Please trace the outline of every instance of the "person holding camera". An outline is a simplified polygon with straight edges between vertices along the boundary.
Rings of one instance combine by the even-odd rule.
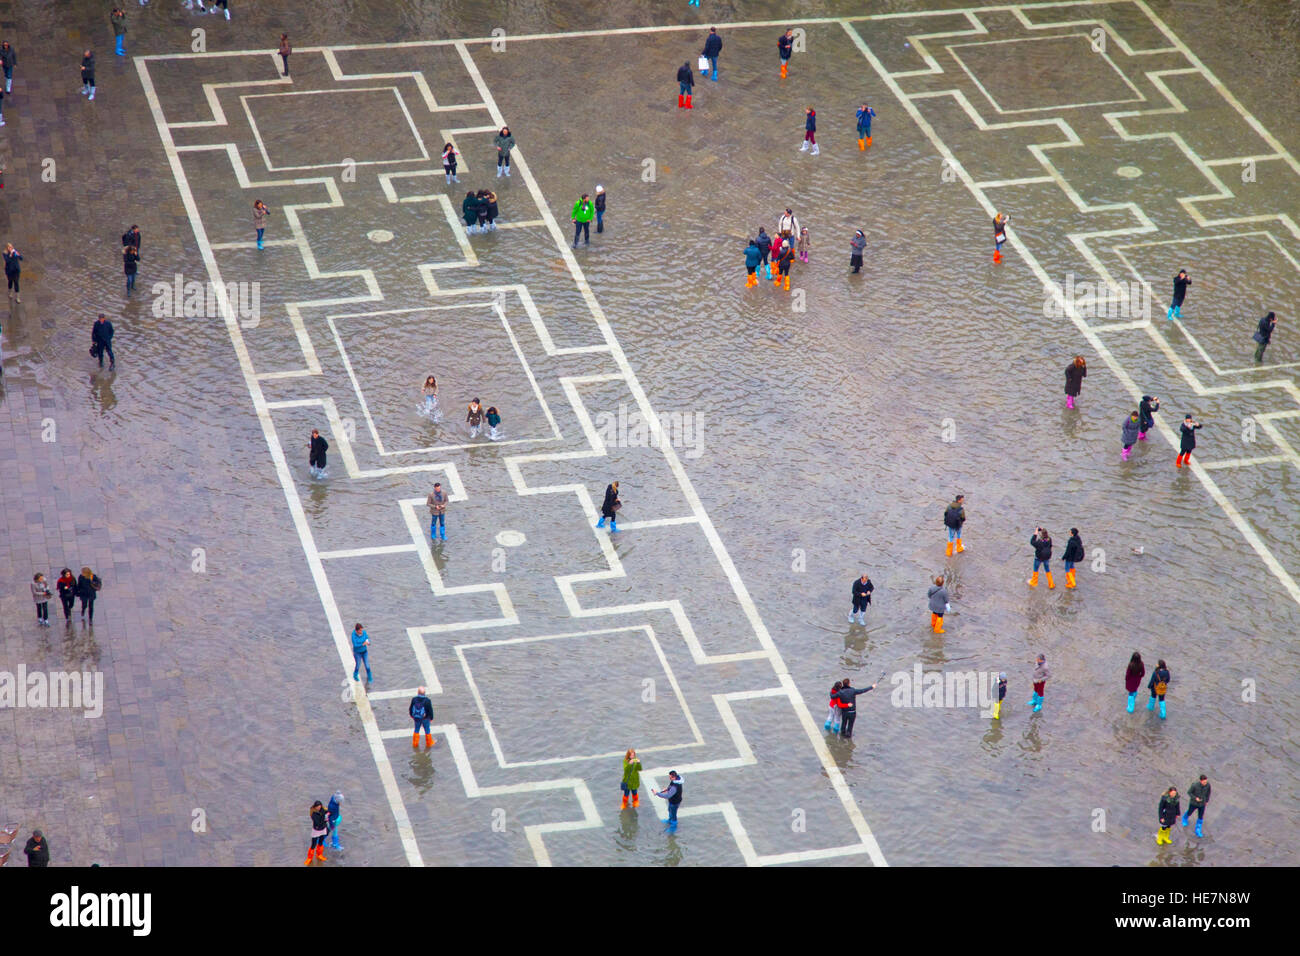
[[[1029,541],[1034,550],[1033,570],[1031,578],[1027,582],[1030,587],[1037,587],[1040,567],[1045,573],[1049,589],[1054,589],[1054,583],[1049,564],[1052,553],[1052,540],[1048,531],[1039,526]]]
[[[1185,464],[1190,464],[1191,453],[1196,446],[1196,440],[1195,431],[1202,427],[1199,423],[1195,422],[1190,414],[1186,414],[1180,428],[1180,452],[1176,460],[1176,467],[1180,468]]]

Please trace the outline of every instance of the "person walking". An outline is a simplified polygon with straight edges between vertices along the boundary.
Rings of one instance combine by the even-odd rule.
[[[442,417],[438,399],[438,388],[435,376],[431,374],[426,377],[421,390],[423,400],[420,409],[420,414],[434,422],[440,421]]]
[[[256,246],[260,250],[264,249],[264,235],[267,219],[269,215],[269,209],[265,203],[260,199],[255,201],[253,209],[254,224],[256,232]]]
[[[503,126],[493,139],[497,152],[497,177],[500,178],[503,174],[508,178],[511,174],[511,152],[515,146],[515,140],[508,126]]]
[[[943,626],[943,618],[949,607],[949,594],[944,584],[943,576],[936,576],[928,590],[928,602],[931,615],[931,624],[933,632],[939,634],[945,633]]]
[[[1065,385],[1066,405],[1067,409],[1074,409],[1076,399],[1080,396],[1082,381],[1087,375],[1086,360],[1081,356],[1076,356],[1070,364],[1065,368]]]
[[[318,799],[312,804],[309,812],[312,825],[311,840],[305,865],[310,865],[314,859],[318,859],[322,862],[327,862],[324,852],[324,842],[328,833],[328,812]]]
[[[843,685],[841,681],[836,681],[832,687],[828,707],[828,716],[823,729],[838,735],[841,729],[842,723],[841,719],[842,703],[839,697],[839,693]]]
[[[488,429],[488,438],[493,441],[499,440],[501,436],[499,428],[502,419],[498,410],[495,406],[489,406],[485,415],[485,419]]]
[[[760,226],[756,237],[754,241],[758,247],[760,254],[760,263],[766,270],[765,278],[771,279],[771,268],[769,258],[772,246],[772,237],[766,233],[764,227]]]
[[[596,188],[595,201],[594,205],[596,218],[596,230],[598,234],[603,233],[603,218],[606,212],[607,196],[605,188],[598,184]]]
[[[16,51],[6,39],[0,43],[0,65],[3,69],[5,84],[4,93],[12,92],[13,71],[16,64]]]
[[[865,151],[872,143],[872,121],[876,115],[874,110],[865,102],[858,110],[856,114],[856,128],[860,151]]]
[[[790,279],[789,275],[795,256],[795,243],[793,238],[787,237],[781,246],[777,262],[778,270],[774,277],[774,286],[780,288],[783,280],[784,284],[784,290],[789,291],[790,287]]]
[[[804,263],[808,263],[810,254],[811,244],[810,232],[807,227],[803,227],[800,232],[797,242],[797,252],[800,260]]]
[[[713,82],[718,82],[718,58],[723,45],[721,38],[718,34],[716,27],[711,27],[701,53],[709,62],[711,70],[711,78]]]
[[[1146,672],[1144,663],[1139,652],[1135,650],[1132,655],[1125,671],[1125,685],[1127,696],[1126,713],[1134,713],[1137,692],[1141,686],[1142,679]]]
[[[1170,833],[1172,827],[1178,820],[1180,816],[1180,806],[1177,788],[1171,785],[1160,798],[1157,809],[1159,824],[1159,830],[1156,836],[1157,845],[1173,845]]]
[[[1001,252],[1001,247],[1006,241],[1006,226],[1010,218],[1001,212],[997,212],[993,220],[993,229],[995,245],[995,251],[993,259],[994,263],[1001,263],[1003,259]]]
[[[1078,529],[1072,526],[1062,558],[1066,576],[1066,589],[1072,589],[1076,588],[1076,581],[1074,568],[1076,564],[1084,560],[1085,552]]]
[[[953,556],[955,546],[957,554],[965,551],[962,542],[962,530],[966,517],[964,509],[964,495],[958,494],[945,510],[943,518],[945,527],[947,528],[948,542],[946,549],[946,556]]]
[[[1122,451],[1121,456],[1123,461],[1129,460],[1132,448],[1141,433],[1140,414],[1139,410],[1133,410],[1122,424]]]
[[[76,579],[71,570],[65,567],[61,570],[60,575],[56,582],[56,586],[60,599],[65,617],[65,625],[71,626],[71,613],[76,601]]]
[[[1006,672],[1001,672],[998,676],[998,682],[996,690],[997,694],[997,698],[994,702],[992,715],[993,719],[1000,719],[1002,707],[1007,694],[1007,689],[1008,681]]]
[[[484,416],[484,411],[478,398],[476,396],[467,407],[467,422],[469,437],[474,438],[478,437],[482,427]]]
[[[601,510],[601,516],[596,526],[598,528],[603,528],[607,519],[610,523],[610,529],[611,533],[618,531],[616,521],[618,512],[621,508],[621,500],[619,496],[619,482],[615,481],[607,486]]]
[[[1176,460],[1176,467],[1180,468],[1185,464],[1190,464],[1191,455],[1196,446],[1195,432],[1203,426],[1193,420],[1191,414],[1186,414],[1180,428],[1180,452]]]
[[[590,245],[590,224],[594,216],[595,208],[589,197],[585,192],[574,204],[571,214],[571,220],[575,226],[573,248],[577,249],[579,236],[582,236],[586,245]]]
[[[1188,809],[1181,817],[1181,825],[1186,828],[1190,815],[1194,812],[1198,815],[1194,830],[1195,834],[1198,838],[1203,837],[1203,819],[1205,810],[1211,795],[1211,786],[1207,775],[1201,774],[1197,782],[1191,784],[1187,792],[1189,803]]]
[[[136,248],[132,246],[124,249],[122,255],[124,272],[126,280],[126,295],[130,297],[135,285],[140,257]]]
[[[674,833],[677,828],[677,819],[679,808],[684,796],[684,782],[680,775],[674,770],[669,770],[669,785],[662,791],[657,792],[656,795],[666,800],[668,805],[668,819],[665,821],[666,825],[665,832]]]
[[[640,774],[642,770],[642,765],[638,758],[634,748],[628,748],[624,755],[622,775],[620,786],[622,793],[622,800],[620,809],[624,810],[629,808],[629,797],[632,809],[639,808]]]
[[[756,274],[756,270],[762,259],[762,253],[755,239],[750,238],[744,251],[746,274],[746,289],[758,285],[758,278]]]
[[[52,592],[43,573],[37,572],[34,576],[31,586],[31,592],[36,608],[37,621],[39,626],[49,627],[48,612],[48,602],[52,596]]]
[[[677,70],[677,79],[679,86],[678,109],[692,109],[692,96],[694,81],[694,75],[688,60]]]
[[[1050,560],[1052,553],[1052,540],[1048,531],[1039,526],[1029,541],[1034,550],[1033,569],[1031,578],[1026,581],[1030,587],[1037,587],[1039,575],[1040,566],[1045,573],[1049,589],[1054,589],[1054,583],[1050,569]]]
[[[1139,407],[1139,432],[1137,437],[1139,441],[1146,441],[1146,433],[1154,427],[1154,415],[1160,408],[1159,398],[1155,396],[1143,395]]]
[[[850,678],[844,678],[841,682],[841,688],[837,695],[843,704],[841,716],[841,724],[840,737],[851,740],[857,713],[856,697],[860,695],[874,690],[877,684],[873,684],[864,688],[852,688]]]
[[[283,69],[282,74],[285,78],[290,76],[289,65],[289,57],[293,51],[287,33],[282,33],[280,37],[278,48],[278,54],[282,61]]]
[[[423,730],[426,749],[431,749],[434,745],[431,729],[431,720],[433,716],[433,706],[424,686],[420,686],[410,702],[408,712],[414,723],[412,742],[413,749],[419,750],[419,739],[421,730]]]
[[[332,795],[327,806],[327,819],[331,841],[331,849],[341,852],[344,848],[340,845],[339,834],[341,819],[341,807],[344,801],[344,796],[340,790],[336,790]]]
[[[446,186],[454,182],[459,183],[459,179],[457,174],[459,153],[452,142],[446,142],[441,156],[446,180]]]
[[[1173,293],[1167,313],[1167,320],[1181,319],[1181,308],[1191,281],[1186,269],[1179,271],[1173,280]]]
[[[126,15],[122,8],[118,7],[113,9],[110,15],[111,22],[115,37],[115,53],[119,56],[125,56],[124,46],[125,36],[127,32]]]
[[[48,844],[42,831],[38,829],[33,831],[32,835],[26,843],[24,849],[28,862],[28,867],[48,867],[50,857]]]
[[[94,607],[98,593],[102,587],[102,580],[88,567],[83,567],[76,583],[76,595],[81,601],[81,617],[83,625],[87,623],[93,627]]]
[[[863,266],[863,252],[866,243],[864,232],[859,229],[855,233],[850,242],[851,248],[851,255],[850,262],[853,274],[858,274]]]
[[[231,17],[228,5],[229,0],[212,0],[212,5],[209,11],[214,14],[217,12],[217,6],[219,5],[223,10],[225,19],[229,21]]]
[[[810,155],[815,156],[819,154],[819,147],[816,142],[815,136],[816,130],[816,113],[812,106],[805,107],[805,126],[804,139],[800,149],[801,152],[808,151],[811,144],[811,151]]]
[[[366,684],[372,683],[372,673],[368,660],[369,638],[361,623],[357,622],[354,626],[354,630],[351,635],[351,639],[354,662],[353,681],[359,681],[359,670],[364,663],[366,671]]]
[[[467,191],[465,198],[462,202],[462,216],[465,222],[467,233],[472,234],[477,231],[478,213],[480,201],[477,195],[472,191]]]
[[[447,495],[443,490],[440,482],[435,482],[433,489],[426,498],[426,504],[431,514],[430,535],[431,539],[446,540],[445,527],[445,514],[449,499]]]
[[[23,257],[11,243],[7,243],[3,252],[4,268],[8,286],[9,298],[14,299],[21,304],[20,285],[21,262]]]
[[[105,353],[110,359],[109,371],[113,371],[115,367],[115,356],[112,345],[115,330],[112,322],[101,312],[92,326],[92,344],[91,353],[97,357],[99,366],[103,369]]]
[[[853,623],[855,614],[859,617],[857,624],[866,625],[866,611],[871,603],[874,586],[867,573],[863,572],[860,578],[854,579],[851,589],[852,603],[852,610],[849,616],[849,622]]]
[[[95,97],[95,68],[94,55],[91,50],[87,49],[83,53],[83,58],[81,62],[82,95],[88,95],[89,100],[93,101]]]
[[[1033,712],[1041,711],[1044,700],[1045,686],[1050,674],[1045,662],[1045,655],[1039,653],[1036,658],[1034,669],[1031,675],[1033,687],[1033,695],[1027,705],[1032,707]]]
[[[788,75],[788,65],[793,52],[794,36],[792,29],[787,29],[784,34],[778,38],[778,52],[780,63],[780,78],[785,79]]]
[[[317,429],[312,429],[309,445],[309,464],[312,476],[318,479],[326,478],[327,451],[330,444],[322,437]]]
[[[1253,338],[1257,345],[1254,358],[1256,363],[1262,362],[1265,350],[1271,342],[1271,336],[1277,322],[1274,311],[1270,311],[1260,319]]]
[[[134,248],[138,254],[142,246],[142,235],[137,224],[133,224],[122,234],[121,243],[124,250],[129,247]]]
[[[1150,694],[1146,709],[1154,712],[1158,699],[1159,703],[1159,715],[1161,719],[1166,719],[1166,695],[1168,686],[1172,679],[1171,674],[1164,659],[1159,659],[1156,668],[1152,671],[1148,684]]]

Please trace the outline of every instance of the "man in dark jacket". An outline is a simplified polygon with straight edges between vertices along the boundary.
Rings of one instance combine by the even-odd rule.
[[[91,50],[86,49],[83,54],[83,59],[81,63],[81,75],[83,86],[82,95],[89,94],[89,101],[95,99],[95,72],[94,55]]]
[[[0,43],[0,65],[3,69],[5,81],[5,93],[11,92],[12,84],[13,69],[16,64],[16,52],[7,40]]]
[[[677,72],[677,80],[679,84],[679,95],[678,108],[693,109],[691,101],[694,78],[689,62],[682,65]]]
[[[1183,815],[1181,819],[1181,826],[1186,827],[1191,813],[1196,812],[1198,817],[1195,827],[1195,833],[1197,837],[1203,837],[1202,825],[1204,812],[1211,795],[1211,787],[1207,775],[1201,774],[1198,781],[1189,787],[1189,808]]]
[[[854,619],[854,614],[858,615],[858,624],[866,625],[866,610],[871,602],[871,593],[874,589],[874,585],[869,578],[868,574],[864,572],[859,579],[854,579],[852,586],[852,603],[853,609],[849,616],[850,624]]]
[[[778,49],[780,61],[780,74],[782,79],[787,78],[788,72],[788,64],[792,54],[794,41],[793,29],[787,29],[783,35],[778,38]]]
[[[964,495],[958,494],[946,509],[944,515],[944,523],[948,532],[948,542],[945,555],[950,556],[954,553],[954,543],[958,554],[963,552],[964,548],[962,544],[962,528],[966,519],[964,508]]]
[[[1160,828],[1156,836],[1157,845],[1171,845],[1173,841],[1170,836],[1170,831],[1174,823],[1178,821],[1180,813],[1180,808],[1177,788],[1172,786],[1161,796],[1158,806],[1158,816]]]
[[[115,357],[112,347],[112,339],[115,331],[111,322],[101,312],[92,328],[92,342],[94,346],[93,350],[99,360],[99,367],[103,368],[105,352],[110,357],[110,371],[115,368]]]
[[[141,250],[141,244],[142,236],[138,226],[133,224],[122,236],[122,245],[124,249],[128,247],[134,247],[138,254]]]
[[[49,849],[41,830],[34,830],[32,836],[25,845],[25,853],[28,859],[28,867],[49,867]]]
[[[711,78],[715,83],[718,79],[718,71],[717,60],[723,45],[720,36],[718,36],[716,27],[711,27],[703,49],[701,55],[709,60],[711,69]]]
[[[419,749],[419,737],[422,728],[424,734],[426,750],[435,745],[431,733],[430,724],[433,714],[433,705],[426,693],[426,688],[422,686],[417,688],[417,694],[411,699],[408,712],[414,722],[414,730],[412,740],[413,749]]]
[[[850,686],[850,680],[846,678],[841,681],[842,686],[838,694],[839,699],[842,705],[841,714],[841,736],[845,738],[852,738],[852,729],[856,719],[856,696],[874,690],[877,685],[873,684],[865,688],[854,688]]]
[[[1186,292],[1191,283],[1186,270],[1180,270],[1173,280],[1173,295],[1167,313],[1167,320],[1181,319],[1181,306],[1185,298]]]
[[[1262,362],[1264,351],[1271,341],[1271,335],[1276,324],[1275,312],[1270,311],[1259,321],[1257,330],[1253,337],[1257,345],[1255,353],[1255,362]]]
[[[1066,588],[1071,589],[1076,586],[1074,567],[1076,563],[1081,562],[1084,558],[1085,554],[1078,528],[1070,528],[1071,535],[1067,542],[1063,555],[1063,562],[1066,573]]]

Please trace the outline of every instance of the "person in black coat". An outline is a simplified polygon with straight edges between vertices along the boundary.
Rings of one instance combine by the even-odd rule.
[[[8,243],[3,251],[4,267],[10,298],[16,298],[17,302],[21,303],[20,290],[20,279],[22,255],[16,249],[12,243]]]
[[[1063,561],[1066,574],[1066,588],[1074,588],[1076,585],[1074,565],[1084,559],[1085,554],[1078,528],[1071,527],[1070,531],[1071,535],[1067,542],[1063,555]]]
[[[1039,527],[1029,541],[1034,549],[1033,571],[1032,576],[1027,582],[1030,587],[1037,587],[1040,567],[1045,572],[1049,589],[1054,589],[1054,584],[1049,564],[1052,552],[1052,539],[1046,529]]]
[[[1139,407],[1139,429],[1138,440],[1146,441],[1146,434],[1154,425],[1153,415],[1159,410],[1160,404],[1158,397],[1154,396],[1143,395]]]
[[[865,571],[860,578],[853,580],[851,591],[853,609],[849,616],[849,622],[853,623],[855,614],[858,615],[858,624],[866,625],[866,609],[870,606],[874,585]]]
[[[1066,404],[1068,409],[1074,409],[1074,400],[1080,396],[1082,380],[1087,376],[1086,360],[1081,356],[1076,356],[1072,362],[1065,368],[1065,386],[1064,390],[1067,397]]]
[[[41,830],[34,830],[32,836],[26,843],[24,850],[28,860],[28,867],[49,867],[49,848]]]
[[[1186,270],[1180,270],[1173,280],[1173,295],[1167,313],[1167,319],[1172,320],[1176,318],[1181,318],[1181,309],[1188,287],[1192,284]]]
[[[91,50],[86,49],[83,54],[83,58],[81,62],[81,75],[83,86],[82,95],[88,95],[90,100],[95,99],[95,70],[94,55]]]
[[[692,89],[694,84],[694,77],[689,62],[685,62],[677,72],[677,80],[679,84],[679,93],[678,108],[693,109],[691,102]]]
[[[838,696],[842,706],[841,715],[841,738],[852,738],[852,729],[856,719],[856,696],[874,690],[877,684],[873,684],[865,688],[854,688],[850,686],[850,680],[846,678],[841,681],[841,687]]]
[[[1271,341],[1271,335],[1277,322],[1274,311],[1270,311],[1259,320],[1258,327],[1253,337],[1257,345],[1254,358],[1257,363],[1262,362],[1264,351]]]
[[[1176,460],[1176,467],[1180,468],[1185,464],[1189,464],[1191,454],[1196,446],[1196,440],[1195,431],[1201,429],[1201,425],[1193,421],[1192,416],[1188,413],[1180,427],[1180,452]]]
[[[121,244],[124,249],[128,247],[134,247],[138,254],[142,244],[142,235],[138,226],[133,224],[122,236]]]
[[[782,79],[787,78],[788,72],[788,64],[793,52],[794,38],[793,29],[787,29],[784,34],[778,38],[778,51],[780,62],[780,75]]]
[[[110,357],[110,371],[115,368],[115,357],[112,346],[112,341],[115,331],[111,322],[101,313],[92,327],[92,354],[98,358],[99,367],[103,368],[105,352]]]
[[[93,627],[94,606],[98,592],[102,586],[102,582],[90,567],[83,567],[76,583],[76,596],[81,600],[81,616],[83,623],[88,622]]]
[[[1158,806],[1158,816],[1160,828],[1156,838],[1157,845],[1169,845],[1173,842],[1170,836],[1170,830],[1180,817],[1180,808],[1177,787],[1170,786],[1160,799]]]
[[[610,532],[617,532],[616,518],[617,512],[621,507],[621,501],[619,497],[619,482],[613,481],[606,489],[601,511],[601,517],[597,524],[597,528],[603,528],[607,519],[610,523]]]
[[[312,429],[309,447],[309,463],[312,476],[319,479],[326,477],[326,467],[328,443],[320,434],[318,430]]]
[[[138,269],[138,263],[140,259],[137,250],[133,247],[128,246],[123,251],[123,267],[126,278],[126,294],[129,297],[134,287]]]
[[[711,69],[711,78],[715,83],[718,79],[718,72],[717,61],[723,45],[721,38],[717,33],[716,27],[711,27],[703,49],[700,54],[709,60]]]

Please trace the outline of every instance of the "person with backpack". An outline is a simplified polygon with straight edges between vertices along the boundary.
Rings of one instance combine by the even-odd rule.
[[[38,626],[49,627],[48,612],[48,603],[51,597],[52,593],[43,573],[37,572],[34,576],[31,586],[31,592],[36,608]]]
[[[1187,811],[1182,815],[1181,825],[1186,828],[1190,815],[1194,812],[1198,815],[1194,830],[1196,837],[1203,837],[1203,819],[1205,810],[1211,795],[1211,786],[1207,775],[1201,774],[1197,782],[1192,784],[1188,790],[1189,805]]]
[[[694,82],[694,75],[689,62],[685,62],[678,70],[676,76],[679,86],[678,109],[692,109],[692,93]]]
[[[1157,810],[1160,827],[1156,837],[1157,845],[1173,845],[1170,833],[1172,827],[1178,820],[1180,816],[1180,807],[1177,788],[1171,785],[1160,798]]]
[[[60,575],[56,582],[56,586],[65,616],[65,624],[71,625],[71,612],[76,602],[76,579],[71,570],[65,567],[61,571]]]
[[[1154,711],[1158,698],[1159,704],[1159,715],[1161,719],[1166,719],[1166,703],[1165,696],[1171,679],[1171,673],[1163,659],[1159,659],[1156,667],[1153,671],[1148,682],[1148,687],[1150,694],[1147,706],[1148,711]]]
[[[1134,713],[1136,696],[1141,685],[1142,679],[1146,672],[1144,663],[1139,652],[1135,650],[1132,655],[1125,671],[1125,685],[1127,696],[1126,713]]]
[[[684,796],[684,782],[680,775],[674,770],[669,770],[669,785],[662,791],[657,792],[656,795],[666,800],[668,805],[668,818],[666,822],[665,832],[674,833],[677,828],[677,819],[679,808]]]
[[[434,744],[430,724],[433,714],[433,705],[426,693],[426,687],[419,686],[416,694],[410,701],[408,712],[414,723],[412,742],[413,749],[419,750],[419,737],[423,728],[426,749],[431,749]]]
[[[1040,526],[1031,537],[1030,544],[1034,551],[1033,569],[1031,578],[1027,580],[1028,586],[1037,588],[1040,565],[1045,573],[1049,589],[1054,589],[1054,583],[1050,569],[1050,560],[1052,553],[1052,540],[1049,532]]]
[[[573,248],[577,248],[580,234],[584,237],[584,244],[590,245],[590,224],[594,216],[595,210],[594,205],[591,201],[588,194],[584,193],[574,204],[571,214],[571,220],[575,226],[575,232],[573,244]]]
[[[1078,528],[1072,527],[1070,537],[1067,542],[1063,556],[1063,563],[1066,573],[1066,589],[1072,589],[1076,587],[1076,583],[1074,567],[1078,563],[1084,560],[1085,554]]]
[[[88,623],[93,627],[94,606],[98,593],[102,587],[102,580],[88,567],[83,567],[76,584],[76,596],[81,600],[81,616],[83,624]]]
[[[964,510],[964,495],[958,494],[945,510],[943,518],[944,524],[947,530],[948,542],[946,549],[946,556],[953,556],[955,546],[957,554],[965,551],[962,542],[962,531],[966,516]]]
[[[844,678],[841,682],[841,688],[837,694],[842,704],[840,737],[851,740],[853,727],[857,717],[856,702],[857,696],[874,690],[877,684],[873,684],[864,688],[852,688],[850,678]]]
[[[360,681],[359,675],[360,667],[364,664],[366,671],[366,681],[368,685],[373,679],[368,659],[369,637],[362,624],[358,622],[354,625],[354,630],[351,635],[351,641],[354,660],[354,666],[353,681]]]

